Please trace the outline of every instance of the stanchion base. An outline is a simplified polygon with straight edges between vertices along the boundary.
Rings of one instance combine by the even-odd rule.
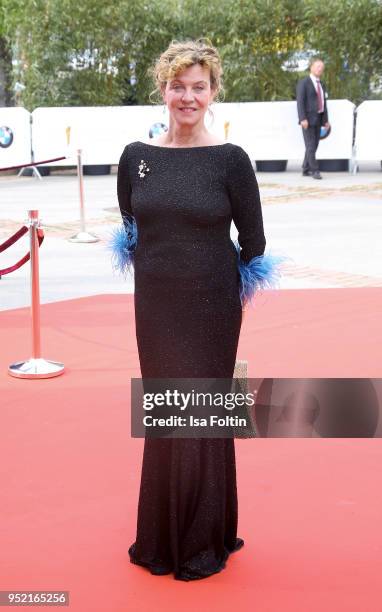
[[[86,232],[81,231],[67,240],[74,242],[90,243],[99,241],[101,239],[100,238],[93,234]]]
[[[8,373],[12,376],[22,378],[48,378],[57,376],[63,373],[64,369],[64,364],[59,362],[52,361],[41,358],[31,358],[30,360],[15,362],[8,367]]]

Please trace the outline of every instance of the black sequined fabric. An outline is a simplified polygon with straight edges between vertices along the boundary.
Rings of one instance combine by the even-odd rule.
[[[126,146],[121,156],[118,169],[118,198],[122,217],[133,216],[137,225],[138,237],[135,253],[135,312],[136,334],[142,378],[232,378],[242,320],[236,250],[230,236],[231,220],[237,227],[242,261],[246,263],[254,256],[263,254],[265,247],[262,212],[257,181],[248,155],[240,146],[230,143],[201,147],[167,148],[136,141]],[[237,537],[238,507],[234,439],[217,439],[145,438],[138,509],[136,541],[129,548],[130,562],[146,567],[154,574],[172,573],[177,580],[191,580],[203,578],[223,570],[229,554],[243,546],[243,540]]]

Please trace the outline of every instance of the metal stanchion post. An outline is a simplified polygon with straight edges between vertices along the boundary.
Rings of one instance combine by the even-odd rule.
[[[32,356],[29,360],[16,362],[12,364],[8,367],[8,373],[14,377],[25,378],[48,378],[60,375],[64,370],[64,364],[59,362],[52,361],[41,358],[40,323],[40,302],[39,279],[39,246],[37,232],[39,225],[38,210],[29,210],[29,226],[30,248],[31,276],[31,312],[32,334]]]
[[[349,172],[355,176],[358,170],[357,156],[356,145],[353,145],[352,150],[352,155],[349,161]]]
[[[77,148],[77,171],[79,182],[80,206],[81,230],[80,232],[70,238],[69,237],[69,241],[76,242],[90,243],[95,242],[100,240],[96,235],[86,232],[85,225],[84,197],[83,180],[82,158],[81,160],[82,150]]]
[[[224,126],[225,140],[227,140],[229,135],[230,121],[226,120],[224,123]]]

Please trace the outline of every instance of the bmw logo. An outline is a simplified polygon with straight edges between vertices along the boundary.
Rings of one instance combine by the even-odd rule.
[[[153,138],[163,133],[168,131],[167,127],[164,123],[160,122],[155,122],[157,123],[152,124],[149,130],[149,138]]]
[[[12,144],[13,140],[13,133],[11,129],[9,127],[5,126],[0,126],[0,147],[2,148],[6,148],[10,146]]]

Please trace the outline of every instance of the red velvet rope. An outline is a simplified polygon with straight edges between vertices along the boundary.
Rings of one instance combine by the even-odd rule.
[[[0,171],[4,171],[14,169],[22,168],[32,166],[36,166],[48,163],[54,161],[63,160],[61,159],[66,159],[66,156],[62,156],[60,157],[52,158],[47,160],[43,160],[38,162],[35,162],[24,164],[13,166],[2,168],[0,168]]]
[[[0,253],[6,249],[14,243],[26,233],[30,229],[26,226],[22,226],[16,233],[0,245]],[[27,262],[30,258],[30,251],[25,256],[20,259],[17,263],[9,267],[4,269],[0,269],[0,276],[7,274],[19,268]],[[38,242],[40,247],[44,239],[44,233],[42,228],[37,228]]]
[[[5,250],[14,243],[20,238],[28,231],[28,227],[24,225],[12,236],[5,241],[5,242],[0,245],[0,252],[4,251]]]

